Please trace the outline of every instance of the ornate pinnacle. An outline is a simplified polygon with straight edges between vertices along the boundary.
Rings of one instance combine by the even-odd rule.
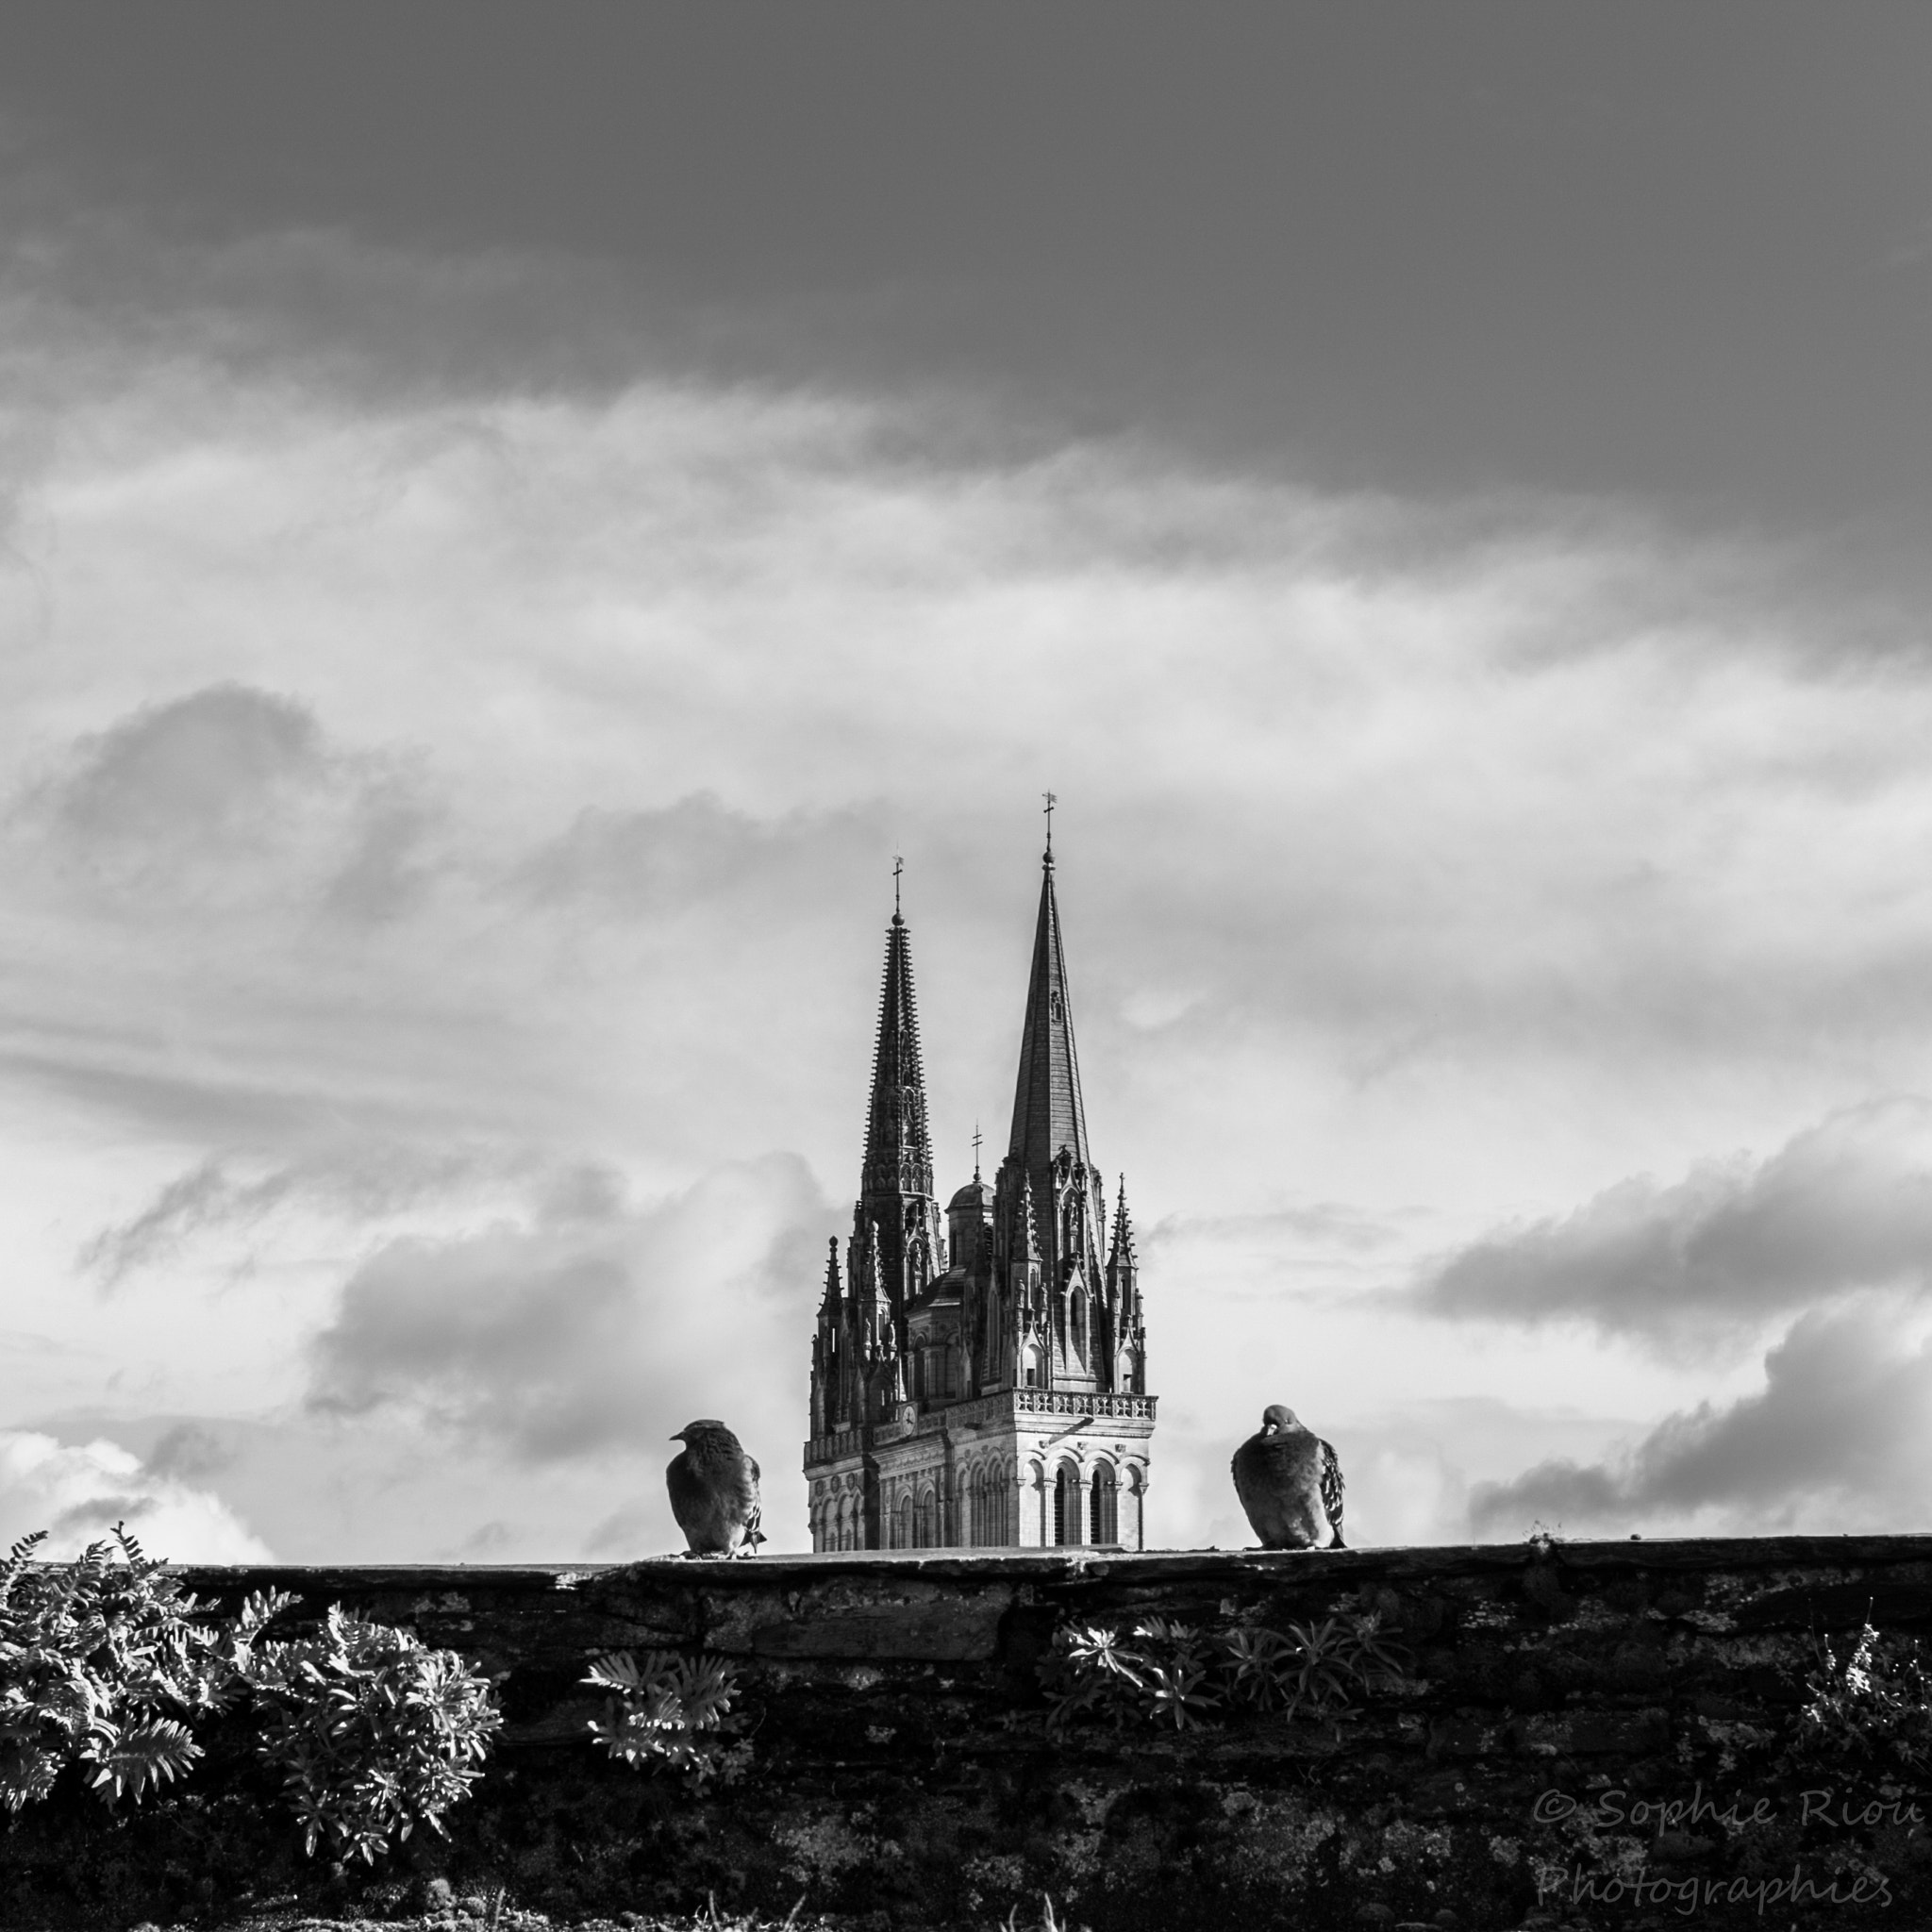
[[[1120,1178],[1118,1196],[1112,1234],[1112,1248],[1114,1257],[1132,1262],[1135,1255],[1133,1230],[1124,1196],[1124,1177],[1123,1173]]]

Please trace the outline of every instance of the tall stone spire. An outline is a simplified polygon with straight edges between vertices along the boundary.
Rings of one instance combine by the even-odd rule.
[[[876,1284],[875,1347],[891,1356],[906,1345],[905,1310],[943,1265],[940,1215],[933,1195],[933,1167],[908,927],[896,904],[888,933],[860,1184],[847,1273],[855,1295],[863,1283]]]
[[[1035,942],[1023,1032],[1008,1157],[1031,1176],[1042,1173],[1064,1146],[1080,1168],[1089,1165],[1088,1143],[1055,881],[1054,860],[1050,845],[1044,856]]]
[[[862,1198],[910,1193],[930,1197],[933,1192],[932,1158],[909,950],[909,932],[896,908],[889,927],[860,1190]]]

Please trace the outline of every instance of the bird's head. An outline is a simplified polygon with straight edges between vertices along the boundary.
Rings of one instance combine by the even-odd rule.
[[[689,1424],[671,1437],[672,1441],[689,1442],[695,1438],[699,1439],[728,1433],[724,1424],[714,1419],[701,1419]]]
[[[1299,1426],[1298,1420],[1293,1411],[1285,1406],[1276,1404],[1270,1406],[1264,1410],[1262,1420],[1262,1434],[1267,1435]]]

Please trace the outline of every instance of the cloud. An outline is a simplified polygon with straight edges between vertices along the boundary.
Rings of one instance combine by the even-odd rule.
[[[1573,1213],[1490,1234],[1431,1267],[1415,1291],[1419,1306],[1441,1317],[1490,1317],[1524,1323],[1578,1322],[1607,1332],[1659,1340],[1688,1333],[1746,1332],[1785,1312],[1857,1290],[1904,1283],[1923,1291],[1932,1282],[1932,1103],[1904,1096],[1847,1108],[1795,1136],[1771,1158],[1706,1162],[1670,1186],[1639,1177],[1613,1186]]]
[[[164,1184],[139,1212],[92,1235],[78,1253],[80,1265],[109,1289],[134,1272],[172,1261],[197,1237],[216,1230],[253,1227],[292,1202],[320,1206],[361,1224],[390,1215],[427,1199],[447,1195],[467,1184],[526,1177],[537,1161],[524,1150],[462,1145],[441,1148],[360,1141],[351,1145],[325,1145],[286,1164],[246,1173],[246,1163],[225,1157],[209,1157]],[[580,1189],[588,1184],[578,1169],[568,1168],[547,1179],[551,1188]]]
[[[881,838],[878,810],[862,807],[831,813],[794,811],[768,821],[731,808],[710,792],[698,792],[658,809],[624,812],[590,809],[517,868],[517,883],[541,906],[585,900],[629,915],[658,914],[727,894],[757,891],[768,905],[774,894],[823,893],[877,854]]]
[[[1723,1407],[1707,1404],[1672,1415],[1621,1456],[1595,1462],[1547,1460],[1508,1482],[1480,1485],[1472,1495],[1470,1516],[1478,1534],[1522,1533],[1536,1519],[1576,1535],[1689,1526],[1735,1534],[1803,1529],[1820,1533],[1894,1529],[1920,1522],[1932,1474],[1932,1337],[1924,1311],[1896,1295],[1872,1294],[1800,1317],[1765,1357],[1765,1389]]]
[[[184,1438],[147,1463],[108,1439],[64,1447],[50,1436],[28,1431],[0,1430],[0,1542],[9,1543],[36,1528],[51,1532],[38,1554],[51,1559],[70,1558],[123,1521],[150,1555],[183,1562],[273,1562],[270,1548],[220,1499],[188,1481],[191,1474],[207,1473],[206,1459]]]
[[[1339,1415],[1390,1406],[1390,1384],[1507,1393],[1528,1369],[1550,1404],[1591,1402],[1600,1332],[1651,1338],[1712,1324],[1754,1354],[1811,1298],[1913,1274],[1915,1124],[1851,1115],[1786,1158],[1690,1166],[1701,1150],[1776,1142],[1876,1082],[1931,1091],[1931,683],[1923,653],[1867,648],[1887,625],[1751,543],[1665,529],[1618,505],[1495,502],[1441,509],[1188,461],[1144,438],[1057,439],[988,403],[709,380],[614,327],[590,381],[539,380],[512,350],[437,376],[441,321],[525,293],[529,340],[571,311],[538,260],[463,264],[374,253],[339,235],[166,262],[165,300],[136,275],[73,325],[75,291],[22,291],[25,257],[0,263],[14,519],[0,590],[0,764],[41,774],[4,828],[0,1064],[29,1093],[0,1149],[51,1183],[17,1191],[6,1231],[47,1254],[19,1324],[123,1356],[133,1305],[70,1292],[75,1248],[106,1277],[139,1269],[170,1410],[231,1413],[285,1378],[329,1297],[305,1372],[321,1417],[380,1415],[432,1460],[457,1440],[502,1445],[503,1485],[462,1522],[553,1523],[534,1484],[652,1444],[693,1412],[738,1412],[795,1443],[821,1244],[784,1266],[759,1257],[853,1183],[891,851],[906,849],[936,1135],[963,1180],[974,1116],[999,1143],[1030,941],[1040,789],[1063,798],[1060,878],[1096,1157],[1126,1172],[1142,1226],[1163,1416],[1203,1415],[1197,1481],[1174,1424],[1155,1506],[1176,1541],[1225,1508],[1225,1335],[1268,1333],[1285,1390],[1316,1386]],[[1647,1167],[1666,1175],[1460,1249],[1401,1310],[1318,1329],[1308,1309],[1402,1279],[1414,1254]],[[1427,1444],[1359,1450],[1369,1532],[1460,1509]],[[259,1241],[247,1313],[194,1322],[212,1237]],[[1604,1405],[1647,1418],[1694,1400],[1657,1350]],[[773,1145],[800,1150],[790,1180],[728,1165]],[[350,1499],[328,1531],[341,1552],[375,1516]],[[475,1184],[435,1181],[437,1161],[475,1145]]]
[[[78,737],[50,774],[25,791],[14,818],[50,833],[60,859],[122,894],[138,891],[177,905],[307,891],[350,919],[376,920],[403,910],[424,885],[423,839],[435,815],[397,760],[330,747],[311,708],[291,697],[225,682],[140,708],[103,731]]]
[[[148,1469],[157,1475],[191,1480],[218,1473],[233,1465],[237,1451],[206,1425],[185,1421],[169,1428],[155,1444],[147,1458]]]
[[[415,1413],[436,1428],[505,1445],[532,1463],[626,1449],[656,1452],[692,1413],[742,1418],[746,1435],[796,1434],[796,1389],[807,1342],[826,1207],[796,1157],[774,1155],[722,1171],[652,1208],[626,1211],[605,1196],[562,1204],[547,1224],[497,1225],[453,1241],[393,1241],[369,1259],[343,1288],[339,1314],[314,1341],[308,1404],[317,1412],[352,1416],[391,1409]]]
[[[42,786],[39,798],[56,820],[79,840],[113,845],[144,845],[165,852],[191,845],[255,841],[287,791],[306,790],[325,774],[326,763],[316,721],[305,707],[270,693],[226,684],[142,710],[107,730],[77,741],[67,773]]]

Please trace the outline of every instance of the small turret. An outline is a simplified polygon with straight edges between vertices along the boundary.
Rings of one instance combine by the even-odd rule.
[[[1132,1224],[1125,1200],[1123,1174],[1117,1198],[1107,1274],[1108,1297],[1112,1315],[1116,1390],[1130,1393],[1144,1392],[1145,1344],[1138,1283],[1138,1265]]]

